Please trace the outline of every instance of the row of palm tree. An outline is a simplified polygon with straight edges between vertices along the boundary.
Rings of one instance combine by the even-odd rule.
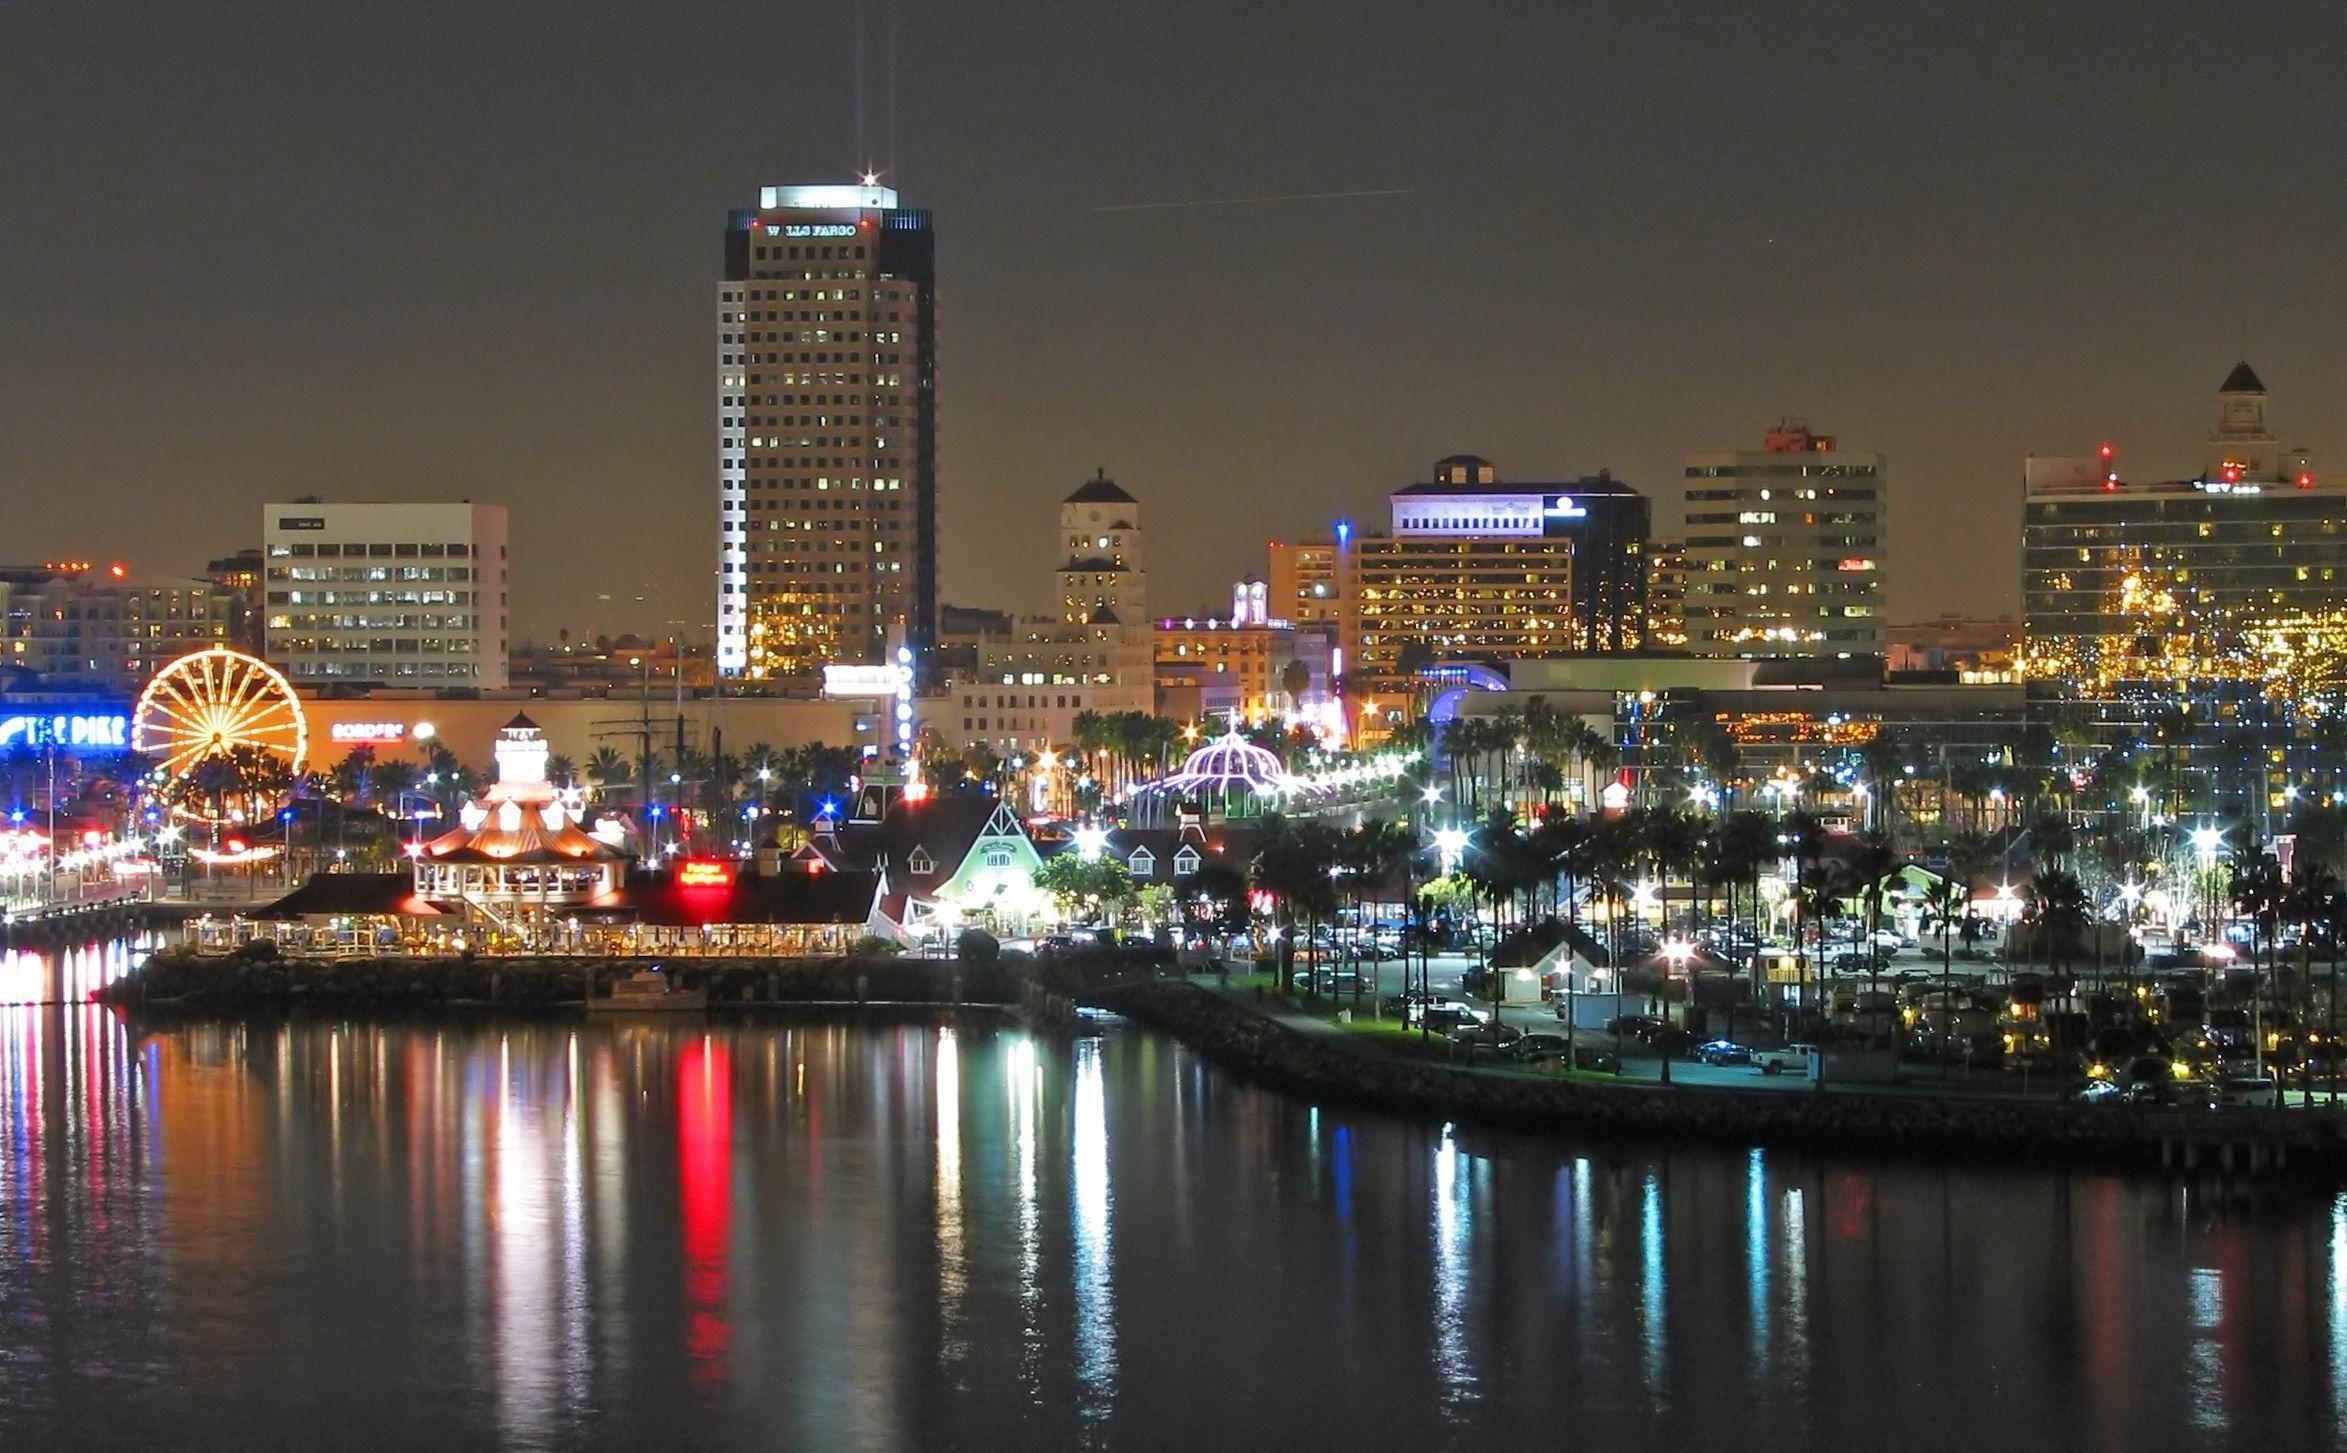
[[[1568,780],[1609,774],[1621,765],[1620,746],[1581,717],[1558,711],[1545,697],[1533,696],[1521,710],[1508,710],[1492,716],[1460,716],[1443,725],[1437,743],[1449,775],[1448,798],[1467,812],[1479,814],[1510,800],[1530,801],[1536,793],[1542,807],[1556,806]]]
[[[1164,775],[1185,736],[1182,723],[1138,710],[1108,713],[1088,710],[1077,713],[1072,722],[1072,747],[1110,795],[1148,777]]]

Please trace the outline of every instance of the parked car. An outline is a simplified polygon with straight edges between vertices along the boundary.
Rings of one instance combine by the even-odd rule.
[[[1698,1043],[1694,1035],[1676,1026],[1662,1025],[1641,1036],[1648,1047],[1665,1056],[1684,1055]]]
[[[1574,1068],[1586,1071],[1618,1074],[1622,1068],[1619,1057],[1611,1051],[1588,1046],[1577,1046],[1574,1052]]]
[[[1912,940],[1895,929],[1887,928],[1879,928],[1872,932],[1871,939],[1875,948],[1885,954],[1893,954],[1912,946]]]
[[[1433,1032],[1446,1032],[1463,1025],[1483,1023],[1485,1016],[1480,1012],[1458,1001],[1435,1001],[1418,1007],[1411,1020]]]
[[[1463,1045],[1497,1050],[1504,1054],[1508,1045],[1522,1037],[1522,1031],[1503,1023],[1495,1022],[1486,1023],[1478,1022],[1458,1025],[1449,1031],[1448,1037],[1454,1045]]]
[[[1662,1021],[1651,1016],[1637,1015],[1625,1015],[1608,1020],[1604,1026],[1606,1033],[1635,1037],[1642,1037],[1653,1029],[1661,1027]]]
[[[1807,1044],[1791,1044],[1777,1049],[1753,1049],[1749,1055],[1749,1062],[1762,1073],[1772,1075],[1788,1070],[1806,1072],[1810,1053],[1814,1047]]]
[[[1569,1046],[1565,1036],[1546,1032],[1525,1033],[1508,1044],[1503,1052],[1512,1058],[1528,1062],[1546,1059],[1560,1058],[1567,1053]]]
[[[1300,991],[1310,989],[1317,978],[1318,993],[1351,994],[1362,984],[1361,976],[1352,969],[1321,969],[1294,972],[1291,977],[1291,984]]]
[[[2116,1104],[2128,1102],[2127,1091],[2115,1081],[2095,1079],[2087,1081],[2076,1093],[2075,1098],[2078,1102],[2088,1104]]]
[[[2279,1103],[2278,1085],[2271,1076],[2228,1076],[2219,1080],[2211,1087],[2211,1106],[2223,1108],[2272,1108]]]
[[[1695,1058],[1708,1065],[1723,1065],[1746,1064],[1751,1063],[1752,1051],[1748,1048],[1727,1039],[1717,1039],[1697,1046],[1693,1052]]]

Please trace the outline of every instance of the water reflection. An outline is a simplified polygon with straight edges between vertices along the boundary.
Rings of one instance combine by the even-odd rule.
[[[1673,1447],[1731,1431],[1740,1446],[2336,1447],[2347,1402],[2347,1197],[2215,1199],[2156,1180],[1694,1149],[1559,1145],[1303,1107],[1232,1083],[1165,1042],[1132,1033],[1056,1044],[994,1027],[501,1024],[190,1026],[145,1036],[117,1014],[43,994],[0,1012],[0,1440],[13,1448],[107,1435],[129,1443],[310,1444],[329,1415],[400,1445],[673,1445],[686,1426],[703,1446],[1546,1446]],[[15,976],[107,973],[106,955]]]
[[[1075,1245],[1075,1325],[1077,1374],[1084,1391],[1085,1416],[1096,1419],[1106,1414],[1117,1373],[1117,1345],[1111,1269],[1111,1198],[1107,1130],[1100,1043],[1090,1040],[1075,1046],[1075,1094],[1073,1110],[1073,1185]]]

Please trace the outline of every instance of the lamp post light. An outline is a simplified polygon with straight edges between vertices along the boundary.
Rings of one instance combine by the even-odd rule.
[[[1685,940],[1671,940],[1664,944],[1661,952],[1666,965],[1662,999],[1662,1019],[1667,1027],[1669,1021],[1671,981],[1675,977],[1684,974],[1694,952],[1693,945]],[[1671,1062],[1670,1041],[1664,1036],[1661,1048],[1661,1083],[1668,1085],[1671,1081],[1670,1068]],[[1690,975],[1687,979],[1687,994],[1691,1002],[1692,980]],[[1686,1021],[1686,1009],[1682,1007],[1680,1024],[1683,1029]]]

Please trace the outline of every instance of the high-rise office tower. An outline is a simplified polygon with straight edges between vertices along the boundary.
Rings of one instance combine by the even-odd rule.
[[[1685,610],[1688,650],[1705,657],[1880,657],[1883,653],[1883,559],[1887,497],[1883,455],[1840,450],[1834,437],[1814,434],[1801,424],[1784,424],[1767,435],[1762,450],[1693,455],[1685,467]]]
[[[765,187],[757,208],[730,213],[719,289],[720,517],[717,636],[718,670],[732,677],[804,680],[828,664],[874,664],[889,659],[897,637],[922,653],[935,635],[936,597],[935,251],[929,213],[899,207],[896,191],[866,184]]]

